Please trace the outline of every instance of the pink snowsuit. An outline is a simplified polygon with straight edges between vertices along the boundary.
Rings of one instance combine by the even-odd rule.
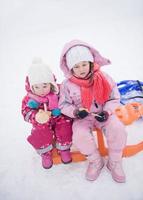
[[[102,129],[103,132],[106,138],[109,152],[109,156],[114,160],[120,160],[122,156],[122,151],[125,146],[127,136],[124,125],[121,123],[114,113],[115,108],[120,105],[120,96],[115,82],[105,72],[104,74],[107,79],[112,87],[112,91],[109,100],[102,105],[98,104],[95,98],[90,108],[90,112],[96,112],[107,111],[109,114],[109,119],[105,122],[99,122],[95,119],[93,115],[89,114],[88,116],[83,119],[79,119],[75,117],[74,113],[76,109],[82,108],[80,89],[80,87],[74,83],[69,80],[68,78],[71,77],[71,73],[68,68],[66,62],[66,58],[65,56],[67,51],[72,47],[78,45],[82,45],[89,48],[94,58],[94,60],[98,65],[102,66],[110,63],[110,61],[104,58],[92,47],[80,41],[75,40],[68,44],[68,47],[66,44],[62,53],[61,58],[60,66],[64,73],[67,78],[61,85],[60,89],[60,93],[59,106],[63,114],[70,117],[74,119],[73,124],[73,144],[78,148],[80,152],[92,158],[92,154],[97,151],[97,147],[93,135],[93,130],[96,128]]]
[[[39,104],[38,108],[33,108],[29,107],[28,103],[31,99],[28,94],[31,93],[30,87],[29,85],[28,78],[26,78],[26,89],[28,93],[27,94],[23,99],[22,104],[22,111],[21,111],[25,121],[26,121],[32,124],[31,136],[30,134],[27,139],[30,144],[36,149],[37,153],[42,154],[52,150],[54,146],[55,147],[59,150],[65,150],[70,149],[71,144],[72,132],[72,125],[71,127],[72,122],[70,118],[66,116],[62,115],[56,116],[51,116],[49,121],[44,124],[41,124],[35,121],[35,114],[37,113],[39,109],[44,109],[44,104],[40,102],[36,102]],[[52,98],[53,102],[52,101],[52,105],[49,105],[48,98],[45,103],[46,103],[48,110],[51,111],[58,108],[58,98],[57,94],[49,94],[49,98]]]

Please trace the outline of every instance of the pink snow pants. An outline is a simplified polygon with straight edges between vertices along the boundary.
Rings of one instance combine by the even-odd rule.
[[[30,144],[36,149],[39,154],[44,153],[50,151],[53,147],[54,144],[58,150],[65,150],[70,148],[72,139],[72,124],[71,119],[65,116],[59,116],[61,117],[52,118],[48,123],[40,125],[34,125],[31,131],[31,134],[27,139]]]
[[[123,148],[124,148],[126,143],[127,135],[125,128],[125,127],[119,120],[115,115],[110,115],[110,116],[106,122],[97,122],[95,118],[92,116],[87,116],[86,118],[82,119],[76,119],[73,123],[73,144],[78,148],[81,153],[88,156],[94,154],[96,151],[97,153],[97,148],[95,140],[92,131],[94,130],[93,129],[97,128],[101,129],[104,134],[106,138],[107,146],[108,144],[109,156],[110,156],[115,160],[121,159],[122,153]]]

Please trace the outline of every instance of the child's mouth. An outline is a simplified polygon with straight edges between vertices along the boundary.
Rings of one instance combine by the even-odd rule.
[[[84,71],[83,73],[79,74],[81,75],[85,75]]]

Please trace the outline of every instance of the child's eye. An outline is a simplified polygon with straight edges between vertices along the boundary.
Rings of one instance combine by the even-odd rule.
[[[86,64],[84,64],[81,66],[86,66]]]
[[[44,85],[43,88],[47,88],[47,85]]]
[[[35,86],[35,89],[39,89],[39,87],[37,86]]]

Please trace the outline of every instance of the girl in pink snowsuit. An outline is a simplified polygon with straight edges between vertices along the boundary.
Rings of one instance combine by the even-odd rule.
[[[47,169],[52,167],[53,163],[52,158],[52,151],[53,147],[57,148],[61,156],[62,163],[68,163],[72,161],[70,151],[72,132],[71,124],[71,120],[69,117],[62,115],[58,106],[58,87],[56,83],[53,75],[47,65],[43,64],[41,60],[39,59],[33,61],[33,64],[30,66],[26,80],[26,86],[27,94],[24,98],[22,102],[22,113],[24,120],[31,123],[33,127],[32,126],[31,135],[27,139],[30,144],[36,149],[37,153],[41,155],[42,159],[42,166]]]
[[[98,128],[102,130],[105,136],[107,141],[109,158],[107,164],[107,166],[111,173],[113,179],[118,182],[125,182],[125,175],[122,166],[122,153],[124,146],[125,148],[127,134],[126,133],[124,125],[121,123],[114,113],[115,108],[120,105],[120,96],[116,85],[112,78],[105,73],[100,70],[101,66],[105,65],[110,64],[110,61],[104,58],[92,47],[85,43],[80,41],[74,40],[65,45],[62,53],[60,62],[60,66],[64,73],[67,79],[62,83],[60,91],[59,107],[60,107],[62,113],[74,119],[73,126],[73,143],[79,150],[83,154],[87,156],[89,163],[86,173],[86,179],[91,181],[96,180],[100,173],[104,165],[103,159],[101,157],[96,145],[93,134],[93,129]]]

